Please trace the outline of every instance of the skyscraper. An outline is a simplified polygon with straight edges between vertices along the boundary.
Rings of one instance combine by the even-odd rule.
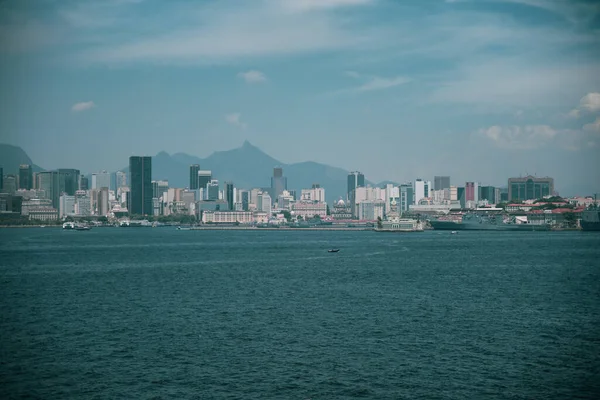
[[[110,175],[111,174],[106,171],[100,171],[102,172],[93,173],[92,176],[92,182],[91,189],[99,189],[103,187],[111,188],[110,187]]]
[[[353,203],[354,194],[353,196],[354,190],[358,187],[364,187],[365,185],[364,175],[360,172],[354,171],[355,172],[350,172],[347,178],[347,198],[350,203]]]
[[[52,204],[52,207],[58,210],[59,206],[60,194],[60,186],[59,171],[44,171],[38,173],[38,181],[39,179],[38,189],[43,190],[45,194],[45,198],[51,200]]]
[[[479,194],[478,196],[479,200],[486,200],[491,204],[495,204],[498,202],[496,198],[496,188],[493,186],[480,186],[479,189]]]
[[[478,184],[475,182],[466,182],[465,187],[465,202],[471,201],[478,202],[478,193],[479,195]]]
[[[190,177],[189,189],[192,190],[196,190],[199,188],[198,181],[199,177],[198,173],[200,170],[200,166],[197,164],[192,164],[194,165],[190,165]]]
[[[217,180],[211,180],[206,186],[206,194],[207,192],[206,199],[209,200],[219,200],[219,181]]]
[[[89,188],[89,179],[84,175],[80,175],[79,182],[79,186],[80,190],[88,190]]]
[[[450,177],[448,176],[435,176],[434,179],[434,190],[438,190],[449,189],[450,187]]]
[[[234,201],[235,203],[234,194],[234,186],[232,182],[225,182],[226,191],[225,192],[226,196],[226,200],[228,204],[229,210],[233,211],[234,209]]]
[[[416,179],[415,183],[414,184],[414,204],[419,204],[419,201],[424,198],[430,197],[431,182],[429,181],[424,181],[421,179]]]
[[[552,177],[539,178],[532,176],[528,176],[521,178],[508,178],[508,201],[517,200],[527,200],[538,199],[547,196],[553,195],[554,191],[554,181]]]
[[[116,189],[122,188],[128,186],[127,181],[127,175],[125,172],[121,171],[117,171],[115,175],[116,175]]]
[[[75,193],[79,188],[79,183],[80,171],[76,169],[58,169],[59,177],[59,195],[65,193],[73,197]]]
[[[409,210],[409,206],[414,204],[413,200],[414,198],[414,190],[412,182],[408,182],[410,183],[401,184],[399,188],[400,192],[400,211],[405,212]]]
[[[206,190],[207,186],[207,184],[211,182],[212,178],[212,172],[209,170],[199,170],[197,173],[197,189],[202,189]]]
[[[19,168],[19,189],[23,189],[27,190],[32,189],[33,185],[33,174],[31,165],[27,164],[22,164]]]
[[[151,157],[145,156],[131,156],[129,160],[129,165],[131,180],[131,186],[129,210],[130,214],[143,215],[152,215],[153,211],[152,192],[152,161]]]
[[[271,199],[275,199],[285,190],[287,190],[287,178],[283,176],[283,171],[281,167],[275,167],[273,170],[273,176],[271,179],[271,186],[270,191]]]
[[[159,198],[163,196],[164,192],[167,192],[169,189],[169,182],[160,180],[158,181],[152,181],[152,194],[153,198]]]

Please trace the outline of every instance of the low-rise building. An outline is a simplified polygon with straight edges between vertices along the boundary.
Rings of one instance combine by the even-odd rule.
[[[254,217],[252,212],[246,211],[204,211],[202,214],[202,223],[229,224],[235,224],[233,223],[248,224],[254,222]]]
[[[324,218],[327,214],[327,204],[324,202],[316,202],[300,201],[292,204],[292,211],[296,217],[300,216],[303,218],[312,218],[317,214],[320,218]]]

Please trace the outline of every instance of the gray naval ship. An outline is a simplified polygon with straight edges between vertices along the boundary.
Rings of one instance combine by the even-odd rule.
[[[429,220],[430,225],[436,230],[449,230],[453,231],[466,230],[483,230],[506,231],[543,231],[551,229],[548,225],[534,225],[526,223],[517,223],[514,217],[505,219],[500,215],[480,215],[473,213],[466,213],[461,215],[455,215]]]

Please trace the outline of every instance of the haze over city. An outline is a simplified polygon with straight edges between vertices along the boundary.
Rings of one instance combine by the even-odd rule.
[[[466,1],[307,0],[235,2],[168,2],[115,0],[79,2],[70,1],[2,2],[0,16],[0,65],[3,81],[0,96],[0,142],[21,146],[37,164],[48,169],[74,167],[86,172],[122,169],[131,155],[154,155],[160,151],[179,152],[205,157],[216,151],[240,147],[245,139],[284,163],[312,160],[364,173],[373,182],[389,179],[399,182],[442,174],[450,175],[458,182],[474,180],[505,186],[507,177],[529,174],[554,177],[558,191],[569,195],[600,192],[600,102],[599,5],[593,1]]]

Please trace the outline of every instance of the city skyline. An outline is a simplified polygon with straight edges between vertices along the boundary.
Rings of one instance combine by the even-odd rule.
[[[387,0],[259,1],[243,3],[117,1],[61,2],[7,2],[0,18],[5,33],[0,48],[0,70],[7,78],[0,99],[5,106],[0,111],[0,142],[22,146],[38,164],[48,169],[76,167],[86,171],[119,170],[130,155],[184,152],[201,157],[234,147],[247,139],[284,163],[314,161],[362,172],[373,181],[393,180],[400,182],[419,176],[449,175],[463,181],[485,177],[495,185],[509,176],[531,173],[551,176],[572,186],[572,193],[598,192],[600,183],[598,152],[600,101],[598,5],[590,1],[426,1],[410,4]]]

